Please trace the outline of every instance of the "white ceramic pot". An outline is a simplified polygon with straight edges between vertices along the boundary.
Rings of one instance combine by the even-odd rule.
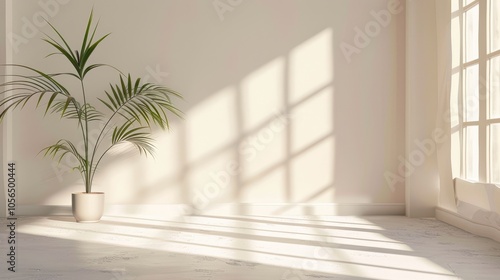
[[[96,192],[88,193],[82,192],[84,193],[72,193],[72,209],[73,215],[77,222],[84,222],[88,223],[95,222],[99,222],[103,214],[104,208],[104,197],[105,197],[103,192]]]

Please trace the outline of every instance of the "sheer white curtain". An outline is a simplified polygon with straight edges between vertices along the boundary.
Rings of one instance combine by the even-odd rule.
[[[456,158],[452,154],[452,142],[456,142],[456,131],[459,131],[459,123],[456,115],[458,112],[457,108],[454,108],[453,99],[451,95],[452,90],[452,86],[451,82],[452,78],[452,38],[451,34],[452,30],[451,21],[451,1],[436,1],[436,16],[438,51],[438,107],[436,121],[436,129],[440,129],[447,136],[445,141],[437,144],[437,153],[440,184],[439,206],[449,210],[456,211],[455,196],[453,181],[454,176],[459,176],[453,172],[453,163],[456,163]]]

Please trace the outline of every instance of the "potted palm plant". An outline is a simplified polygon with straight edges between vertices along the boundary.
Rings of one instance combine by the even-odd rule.
[[[43,107],[45,112],[58,114],[63,118],[74,120],[78,126],[83,148],[66,139],[62,139],[42,150],[44,155],[60,161],[65,157],[74,157],[78,163],[74,168],[80,172],[85,188],[84,192],[72,194],[72,206],[73,214],[77,222],[96,222],[101,219],[104,207],[104,193],[91,191],[94,177],[103,158],[112,148],[123,143],[131,143],[142,154],[153,154],[155,149],[150,128],[157,126],[163,129],[169,129],[168,111],[180,117],[182,112],[172,103],[172,98],[182,98],[179,93],[162,85],[141,82],[141,79],[134,79],[129,75],[125,75],[114,67],[104,64],[90,64],[90,58],[98,46],[109,34],[96,39],[97,24],[93,25],[93,14],[91,11],[79,50],[73,50],[62,35],[52,24],[48,23],[54,33],[53,37],[48,36],[43,40],[56,50],[50,55],[60,55],[71,64],[71,72],[47,73],[28,66],[15,64],[6,66],[16,68],[16,74],[10,76],[6,82],[0,85],[0,108],[0,123],[8,111],[18,108],[22,108],[32,99],[36,104],[36,108]],[[97,98],[101,111],[91,104],[86,89],[86,78],[88,74],[104,66],[108,66],[118,71],[118,83],[111,83],[108,90],[104,90],[102,96]],[[80,86],[76,93],[63,85],[60,81],[65,75],[77,79]],[[100,132],[94,141],[89,141],[89,132],[92,127],[101,127]]]

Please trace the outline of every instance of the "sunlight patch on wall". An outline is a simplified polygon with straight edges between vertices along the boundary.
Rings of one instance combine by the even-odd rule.
[[[285,171],[283,166],[273,169],[272,172],[264,174],[264,175],[252,178],[249,182],[244,182],[242,191],[241,200],[240,202],[247,203],[277,203],[286,202],[286,192]]]
[[[186,131],[187,175],[186,180],[190,189],[192,202],[196,208],[203,208],[218,203],[235,201],[240,202],[288,202],[290,189],[294,187],[294,201],[302,200],[321,191],[322,201],[331,202],[333,187],[333,108],[333,32],[331,28],[327,28],[292,49],[288,55],[274,58],[242,78],[238,86],[229,86],[215,93],[189,110],[185,123]],[[230,171],[227,166],[237,164],[238,171]]]
[[[333,121],[332,117],[333,107],[333,87],[329,87],[319,92],[302,103],[298,104],[291,112],[292,122],[292,152],[296,152],[307,147],[320,139],[333,132]]]
[[[140,165],[143,183],[147,185],[155,183],[162,180],[167,177],[173,177],[178,173],[180,168],[178,153],[180,143],[179,142],[179,137],[175,135],[178,131],[177,125],[172,125],[170,129],[172,133],[162,131],[154,134],[153,137],[155,139],[154,143],[156,147],[156,152],[154,157],[141,157],[141,165]]]
[[[332,82],[333,76],[333,30],[329,28],[319,33],[293,49],[290,54],[289,72],[290,98],[291,103],[295,103]]]
[[[292,200],[296,202],[331,202],[334,195],[334,188],[331,186],[334,181],[334,156],[335,144],[333,136],[327,138],[320,143],[316,144],[309,149],[295,157],[292,161],[291,168]]]
[[[235,159],[235,153],[231,150],[227,149],[212,156],[209,159],[191,166],[189,175],[187,179],[190,187],[190,195],[191,201],[186,201],[199,210],[204,210],[214,204],[223,202],[225,203],[233,201],[234,193],[238,185],[237,183],[239,168]]]
[[[275,122],[280,122],[281,128],[278,130],[273,130],[269,127],[265,130],[267,133],[257,132],[248,136],[248,140],[245,141],[241,147],[240,151],[242,151],[242,166],[243,168],[242,177],[244,181],[255,177],[270,170],[278,165],[284,165],[286,158],[286,141],[285,124],[278,120]],[[259,141],[259,139],[264,140],[266,141]]]
[[[187,137],[187,152],[188,162],[193,162],[203,157],[215,152],[219,149],[226,149],[237,136],[236,111],[235,89],[232,87],[228,87],[213,94],[210,98],[205,100],[189,111],[185,121]]]
[[[244,129],[246,131],[253,129],[258,126],[273,118],[276,113],[283,109],[284,81],[284,62],[283,58],[277,58],[258,69],[243,79],[241,89]]]

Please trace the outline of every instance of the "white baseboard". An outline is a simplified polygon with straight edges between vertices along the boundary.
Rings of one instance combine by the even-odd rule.
[[[326,216],[330,215],[347,216],[391,215],[405,215],[405,205],[396,203],[372,203],[368,204],[354,203],[320,203],[314,204],[300,203],[264,204],[242,203],[240,204],[234,204],[220,205],[223,207],[210,207],[207,212],[215,214],[219,214],[223,215],[227,212],[237,215],[265,215],[288,216]]]
[[[437,219],[449,224],[467,231],[474,234],[492,239],[500,243],[500,230],[494,227],[477,223],[466,218],[461,216],[454,212],[443,208],[437,207],[436,210],[436,217]]]
[[[105,211],[105,215],[112,216],[143,217],[154,218],[178,216],[195,214],[196,215],[261,215],[284,216],[329,216],[333,215],[346,216],[392,215],[405,215],[405,204],[399,203],[348,204],[346,203],[302,204],[287,203],[275,204],[230,203],[232,204],[224,204],[212,205],[204,209],[196,209],[185,204],[145,205],[107,205]],[[22,216],[40,216],[63,215],[72,215],[71,205],[19,205],[15,215]]]

